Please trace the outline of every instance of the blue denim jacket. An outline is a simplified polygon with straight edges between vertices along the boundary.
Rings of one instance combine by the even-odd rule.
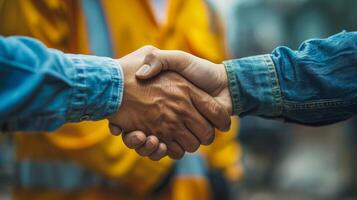
[[[77,55],[65,54],[59,51],[47,48],[42,44],[34,39],[23,37],[0,37],[0,131],[12,131],[19,130],[28,131],[53,130],[67,122],[78,122],[84,120],[97,120],[102,119],[118,110],[120,104],[122,99],[123,85],[123,74],[120,67],[116,61],[110,58],[82,55]]]
[[[224,62],[228,75],[231,95],[233,100],[234,112],[240,116],[251,115],[261,116],[267,118],[280,118],[290,122],[295,122],[308,125],[322,125],[336,122],[350,118],[357,113],[357,32],[343,32],[325,39],[315,39],[304,42],[297,51],[284,47],[279,47],[274,50],[272,54],[256,56],[228,61]]]

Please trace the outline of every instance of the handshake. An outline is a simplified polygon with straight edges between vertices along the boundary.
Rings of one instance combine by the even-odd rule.
[[[109,116],[109,127],[113,135],[122,134],[124,143],[142,156],[147,156],[153,160],[159,160],[167,155],[174,159],[179,159],[187,152],[195,152],[201,144],[208,145],[213,142],[215,136],[214,127],[225,132],[230,128],[230,116],[232,112],[232,105],[227,76],[224,64],[216,64],[181,51],[170,50],[166,51],[150,46],[146,46],[118,60],[124,75],[124,88],[123,99],[119,111]]]

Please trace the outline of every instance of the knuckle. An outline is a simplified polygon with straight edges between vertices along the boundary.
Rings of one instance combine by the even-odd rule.
[[[182,151],[182,152],[179,153],[177,157],[177,159],[181,159],[184,155],[186,153]]]
[[[207,145],[211,144],[214,140],[215,136],[215,133],[213,128],[207,128],[205,131],[204,137],[202,143],[203,145]]]
[[[145,57],[145,62],[148,64],[155,61],[156,59],[157,61],[157,57],[158,57],[156,53],[155,54],[155,49],[153,49],[149,50],[149,51]]]
[[[173,159],[179,159],[183,157],[184,153],[184,151],[179,150],[181,151],[176,151],[170,150],[168,153],[169,157]]]
[[[231,119],[229,116],[228,119],[224,120],[225,123],[223,127],[224,129],[222,130],[226,131],[229,131],[231,126]]]
[[[193,153],[197,151],[199,147],[199,144],[192,144],[194,145],[190,145],[190,147],[187,151],[190,153]]]
[[[154,46],[150,45],[146,45],[142,47],[143,50],[150,51],[158,49]]]
[[[228,113],[227,112],[219,114],[220,117],[217,119],[220,119],[216,121],[217,127],[219,130],[224,131],[228,131],[230,129],[231,123],[231,119]]]
[[[156,56],[153,52],[152,50],[151,52],[146,55],[146,60],[150,61],[154,59]]]
[[[183,149],[188,152],[193,153],[198,149],[200,144],[198,140],[196,140],[195,136],[194,136],[189,133],[185,133],[185,134],[184,138],[181,139],[183,139],[181,143],[182,143],[181,145],[186,148]]]
[[[171,152],[173,153],[169,154],[170,158],[177,160],[182,158],[184,156],[184,152]]]

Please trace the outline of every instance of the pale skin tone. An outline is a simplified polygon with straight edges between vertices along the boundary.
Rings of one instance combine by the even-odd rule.
[[[232,113],[232,105],[231,97],[229,92],[227,75],[223,64],[216,64],[181,51],[165,51],[154,48],[145,56],[144,64],[136,73],[136,78],[145,81],[158,78],[164,76],[170,75],[162,72],[167,71],[172,71],[177,73],[185,78],[196,86],[214,97],[216,101],[220,104],[230,116]],[[132,132],[123,134],[123,141],[130,149],[135,149],[138,154],[142,156],[146,156],[153,160],[159,160],[167,155],[170,155],[170,149],[172,144],[168,143],[164,140],[160,140],[157,135],[152,135],[142,130],[137,130]],[[116,126],[111,126],[111,130],[115,129],[119,130]],[[222,115],[221,120],[227,120],[227,118]],[[189,150],[198,150],[195,145],[195,148]],[[180,154],[181,157],[184,154]],[[159,73],[160,75],[156,77]]]
[[[136,71],[145,63],[155,65],[158,59],[155,54],[156,49],[152,47],[144,47],[118,60],[123,70],[125,83],[124,88],[123,102],[118,112],[109,117],[111,133],[117,135],[124,130],[123,138],[124,142],[128,147],[136,150],[139,155],[147,156],[153,160],[158,160],[167,155],[174,159],[178,159],[182,157],[185,152],[195,152],[201,144],[208,145],[212,143],[214,138],[214,127],[224,130],[229,129],[230,123],[230,112],[224,104],[220,95],[221,89],[217,88],[207,93],[198,88],[192,83],[188,81],[182,76],[176,73],[167,71],[162,73],[162,75],[145,80],[139,80],[144,78],[135,75]],[[216,99],[210,95],[215,94]]]

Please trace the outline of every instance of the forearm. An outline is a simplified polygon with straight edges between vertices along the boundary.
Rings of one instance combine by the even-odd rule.
[[[302,44],[298,51],[293,51],[285,47],[280,47],[274,50],[271,55],[265,55],[233,60],[225,62],[228,75],[235,114],[242,116],[249,115],[256,115],[268,118],[282,118],[288,121],[311,125],[320,125],[327,124],[343,120],[349,118],[357,113],[357,32],[351,33],[342,33],[323,40],[309,40]]]
[[[19,130],[28,131],[53,130],[67,122],[78,122],[84,120],[97,120],[102,119],[118,110],[121,101],[123,88],[123,77],[121,69],[116,61],[109,58],[90,56],[65,54],[56,50],[46,48],[45,46],[33,39],[20,37],[10,37],[8,38],[0,37],[0,72],[1,76],[0,83],[0,128],[4,131],[12,131]]]

